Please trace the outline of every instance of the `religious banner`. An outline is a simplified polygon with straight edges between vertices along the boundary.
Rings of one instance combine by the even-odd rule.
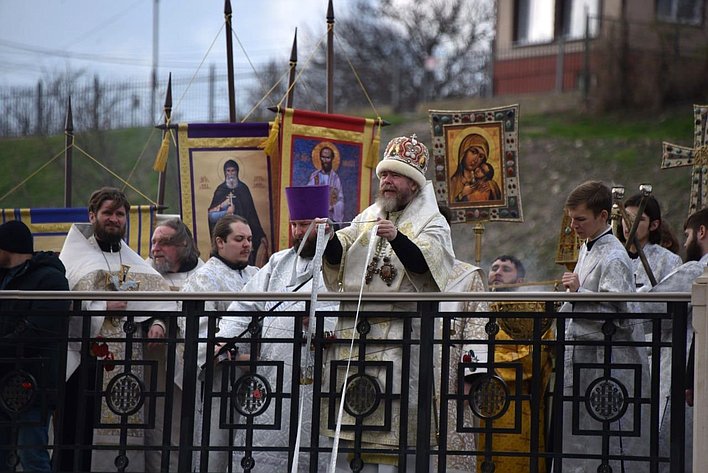
[[[20,220],[28,226],[33,235],[35,251],[50,251],[59,252],[62,248],[66,236],[73,223],[89,223],[88,208],[42,208],[0,209],[0,224],[12,220]],[[147,205],[130,206],[124,239],[132,249],[145,259],[149,254],[151,238],[156,219],[156,207]]]
[[[667,142],[663,142],[663,149],[661,169],[688,166],[692,166],[691,179],[691,188],[689,204],[689,215],[703,208],[708,202],[708,105],[694,105],[694,143],[692,148],[675,145]]]
[[[268,135],[269,123],[215,123],[211,124],[180,124],[178,130],[179,179],[181,200],[180,207],[183,222],[191,229],[203,259],[208,259],[211,249],[211,233],[216,222],[224,215],[237,214],[248,220],[253,236],[253,252],[249,263],[263,266],[272,252],[273,232],[271,160],[259,146]]]
[[[429,111],[432,136],[432,153],[435,165],[434,179],[437,201],[445,203],[452,211],[452,222],[523,221],[519,175],[518,123],[519,111],[518,104],[504,107],[482,110],[454,111]]]
[[[330,185],[330,198],[329,217],[335,222],[348,222],[370,204],[372,167],[378,162],[378,151],[375,136],[376,120],[364,118],[291,109],[284,109],[280,118],[280,178],[278,240],[278,249],[288,248],[290,238],[287,202],[283,191],[287,186]]]

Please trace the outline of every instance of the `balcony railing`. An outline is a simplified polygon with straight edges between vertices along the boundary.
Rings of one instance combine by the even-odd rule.
[[[353,327],[354,312],[319,311],[310,323],[314,335],[308,352],[306,311],[224,313],[204,311],[205,300],[293,300],[311,303],[309,294],[243,294],[119,292],[87,293],[0,291],[0,298],[73,299],[71,315],[81,326],[81,336],[1,339],[0,428],[9,433],[9,440],[0,447],[11,454],[0,470],[13,471],[18,461],[17,428],[38,423],[21,415],[33,406],[39,408],[40,424],[53,414],[52,435],[46,448],[54,455],[53,471],[81,471],[90,459],[102,458],[112,471],[142,471],[133,458],[156,454],[161,471],[213,471],[211,463],[225,460],[229,471],[264,471],[265,463],[282,461],[290,469],[297,458],[299,471],[324,472],[332,456],[334,431],[341,432],[338,448],[353,472],[370,462],[393,462],[402,470],[450,472],[448,465],[471,465],[483,473],[513,459],[530,472],[562,472],[564,463],[586,460],[594,471],[684,472],[687,431],[685,402],[689,294],[569,294],[556,292],[447,294],[367,294],[366,302],[414,301],[418,304],[415,312],[360,312],[354,330],[340,330],[343,323]],[[664,313],[573,313],[556,311],[561,302],[666,302]],[[148,312],[82,312],[81,300],[134,300],[181,301],[181,311]],[[462,300],[507,305],[500,311],[461,313],[437,311],[437,302]],[[167,322],[167,336],[152,347],[139,317],[159,317]],[[91,337],[91,317],[106,316],[120,335],[110,338]],[[81,362],[70,383],[65,383],[66,351],[80,341]],[[590,337],[567,339],[566,329],[581,320],[598,328]],[[666,403],[659,393],[670,388],[659,379],[661,363],[671,357],[670,397],[681,402]],[[229,357],[217,363],[199,359],[205,353],[214,353],[218,343],[227,343]],[[319,301],[357,301],[357,294],[319,294]],[[626,351],[650,354],[648,365],[622,358]],[[576,352],[596,352],[595,360],[567,364]],[[705,379],[696,378],[696,403],[705,402]],[[694,318],[705,319],[705,307],[694,293]],[[579,438],[600,446],[579,451],[571,446]],[[705,365],[700,330],[696,362],[697,370]],[[625,337],[628,330],[646,330],[651,339]],[[697,435],[693,447],[700,457],[707,437]],[[662,326],[673,326],[673,339],[661,340]],[[517,441],[522,431],[529,439],[510,449],[505,440]],[[703,428],[699,418],[701,405],[696,407],[696,429]],[[158,428],[158,441],[145,442]],[[69,459],[70,467],[60,467],[60,458]],[[68,314],[46,314],[63,318],[68,328]],[[630,448],[638,439],[644,443],[638,450]],[[382,340],[380,332],[399,334]],[[200,319],[208,329],[199,336]],[[33,347],[50,348],[37,354]],[[345,378],[348,384],[341,404]],[[228,322],[238,316],[237,326]]]

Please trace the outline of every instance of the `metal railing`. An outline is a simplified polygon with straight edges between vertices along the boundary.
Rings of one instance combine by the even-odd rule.
[[[10,442],[0,447],[11,453],[7,467],[12,472],[17,460],[17,429],[29,425],[20,414],[37,405],[43,421],[54,412],[54,437],[43,447],[54,453],[54,471],[84,471],[92,453],[94,464],[90,471],[136,471],[135,458],[158,454],[159,471],[210,471],[219,451],[227,456],[227,471],[264,471],[264,464],[281,463],[291,468],[300,431],[299,471],[322,472],[331,455],[343,385],[347,381],[339,453],[347,456],[352,472],[369,462],[392,461],[403,471],[412,464],[417,472],[448,471],[447,464],[476,464],[478,471],[492,471],[492,466],[516,459],[531,472],[563,472],[563,464],[583,459],[593,465],[592,471],[622,471],[626,463],[645,471],[684,471],[685,403],[675,402],[662,414],[660,362],[671,353],[671,399],[684,399],[689,294],[568,294],[564,293],[366,294],[364,302],[416,301],[413,312],[360,312],[358,325],[352,328],[353,312],[316,312],[310,358],[306,348],[305,312],[204,312],[205,300],[298,300],[309,304],[309,294],[243,294],[121,292],[42,292],[0,291],[0,299],[73,299],[72,317],[81,321],[81,335],[25,340],[20,337],[0,341],[19,355],[0,358],[0,428],[9,433]],[[630,314],[556,312],[560,302],[626,302],[668,302],[665,313]],[[81,300],[181,300],[181,311],[150,312],[82,312]],[[66,357],[58,356],[56,372],[50,373],[47,357],[27,356],[23,349],[41,343],[52,344],[61,355],[75,342],[81,342],[81,362],[73,378],[64,383]],[[461,300],[500,303],[534,303],[539,313],[518,310],[468,313],[438,312],[437,302]],[[163,357],[153,357],[141,318],[156,316],[168,322]],[[212,353],[223,342],[234,342],[244,357],[203,364],[199,352]],[[120,336],[108,338],[91,337],[91,317],[99,315],[111,322]],[[593,337],[582,339],[565,338],[569,325],[586,320],[599,328]],[[584,349],[598,350],[597,362],[568,364],[568,354]],[[620,359],[623,350],[645,351],[651,355],[650,366]],[[517,437],[522,431],[530,433],[529,441],[514,449],[497,445],[495,439]],[[598,441],[598,450],[577,451],[567,447],[572,437]],[[322,301],[357,301],[357,294],[320,294]],[[615,444],[628,446],[635,439],[647,440],[643,449],[631,452],[613,450]],[[621,334],[646,327],[653,338],[637,340]],[[222,332],[217,331],[217,318],[239,316],[239,330],[221,320]],[[488,354],[486,361],[460,347],[486,347]],[[484,336],[469,336],[462,327],[473,320]],[[400,336],[382,339],[376,335],[385,324]],[[661,339],[662,325],[673,324],[673,340]],[[108,469],[96,469],[96,458],[108,459]],[[151,443],[139,440],[156,431],[159,439]],[[622,373],[632,372],[632,383],[625,383]],[[498,353],[527,354],[506,359]],[[202,427],[194,410],[201,405]],[[346,361],[351,352],[351,366],[346,376]],[[587,415],[597,428],[585,425]],[[661,423],[670,416],[670,430]],[[668,431],[670,441],[659,438]]]

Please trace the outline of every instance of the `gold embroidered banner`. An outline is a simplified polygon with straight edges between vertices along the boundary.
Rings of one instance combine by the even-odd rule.
[[[378,160],[375,138],[377,120],[341,115],[291,109],[284,109],[280,118],[280,154],[277,201],[278,205],[278,249],[286,248],[290,245],[289,216],[284,190],[288,185],[330,185],[330,202],[329,217],[336,222],[348,222],[370,204],[372,168]]]
[[[180,204],[182,220],[192,231],[203,259],[208,259],[211,249],[211,231],[216,221],[222,216],[228,214],[237,214],[247,219],[253,235],[253,251],[250,263],[259,266],[264,265],[272,251],[274,217],[272,207],[274,186],[271,180],[271,160],[259,146],[268,135],[269,123],[215,123],[211,124],[180,124],[178,132],[179,178],[181,199]]]

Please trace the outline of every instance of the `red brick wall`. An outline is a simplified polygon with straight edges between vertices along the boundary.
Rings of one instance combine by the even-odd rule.
[[[495,61],[494,68],[494,91],[495,95],[542,92],[551,92],[556,90],[556,74],[557,60],[556,55],[529,57]],[[579,87],[578,79],[583,69],[583,52],[574,52],[565,54],[563,72],[563,87],[565,91],[574,90]]]

